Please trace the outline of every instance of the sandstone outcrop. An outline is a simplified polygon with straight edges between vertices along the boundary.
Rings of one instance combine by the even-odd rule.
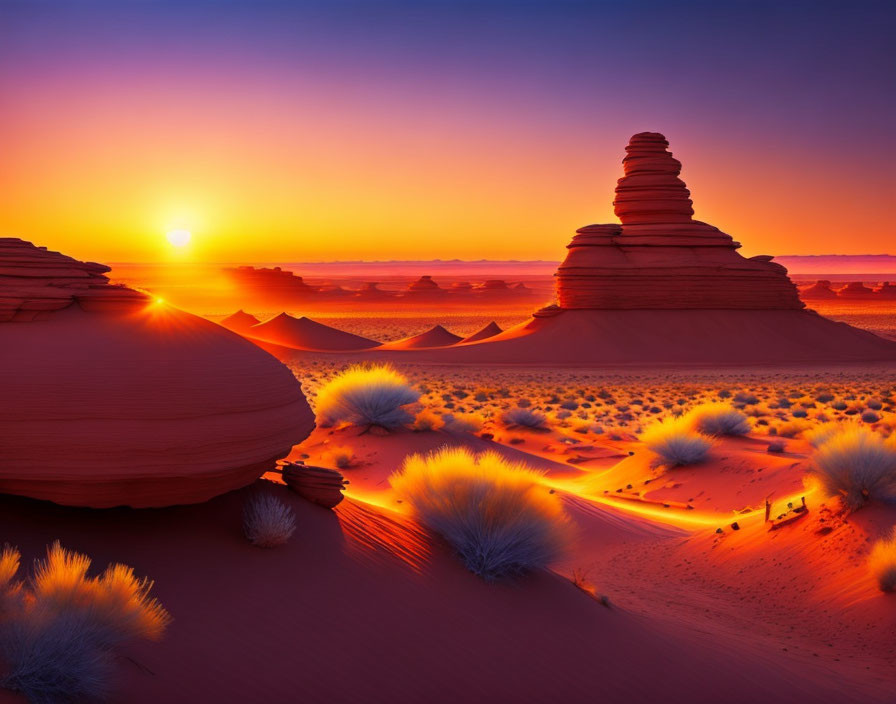
[[[743,257],[736,251],[741,245],[713,226],[694,220],[689,191],[679,176],[681,165],[668,150],[668,141],[659,133],[638,133],[631,138],[623,163],[625,176],[618,181],[614,209],[622,224],[590,225],[579,229],[569,246],[569,253],[557,272],[557,298],[560,309],[799,309],[804,307],[784,267],[772,262],[769,256]]]
[[[293,374],[285,366],[247,340],[217,324],[167,306],[142,293],[107,283],[104,266],[80,262],[18,240],[4,240],[0,249],[0,294],[6,312],[0,330],[0,491],[77,506],[98,507],[120,506],[147,507],[199,502],[250,483],[270,469],[313,429],[314,417]]]
[[[878,296],[882,298],[891,299],[896,298],[896,285],[886,280],[875,292]]]
[[[343,492],[347,482],[341,473],[335,470],[311,466],[298,462],[281,463],[282,477],[288,487],[307,500],[329,509],[339,504],[344,498]]]
[[[801,291],[800,296],[804,299],[833,299],[837,297],[837,292],[832,289],[831,281],[827,280],[818,280],[816,283]]]
[[[874,297],[874,291],[870,288],[864,285],[864,283],[859,281],[849,283],[838,291],[838,296],[842,298],[870,298]]]
[[[148,295],[121,285],[111,284],[106,274],[111,270],[108,266],[91,262],[82,262],[67,256],[16,238],[0,238],[0,322],[13,321],[30,321],[46,318],[49,314],[76,304],[83,310],[98,312],[128,312],[143,307],[151,300]]]

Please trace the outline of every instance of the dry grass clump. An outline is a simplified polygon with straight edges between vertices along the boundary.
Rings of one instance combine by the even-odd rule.
[[[746,415],[727,404],[715,403],[705,403],[697,406],[687,413],[686,417],[697,431],[712,436],[738,436],[748,434],[752,429],[749,419]]]
[[[510,409],[503,413],[501,419],[504,424],[508,426],[518,426],[533,429],[544,429],[547,419],[545,415],[528,409],[519,407]]]
[[[390,366],[358,364],[348,368],[319,390],[317,397],[317,415],[323,425],[346,423],[369,428],[375,426],[391,430],[409,424],[415,417],[403,407],[418,401],[421,393],[409,386],[406,378]]]
[[[243,530],[246,537],[254,546],[265,548],[272,548],[286,543],[295,531],[295,515],[292,509],[279,499],[267,493],[258,493],[250,496],[245,503],[243,511]]]
[[[132,568],[119,564],[111,564],[96,578],[86,575],[92,561],[87,556],[63,549],[58,541],[48,548],[46,559],[37,561],[28,582],[16,581],[21,553],[7,545],[0,556],[0,659],[5,667],[0,683],[5,688],[22,693],[30,702],[53,703],[102,698],[108,691],[115,649],[129,641],[142,638],[159,639],[170,620],[170,616],[156,599],[149,597],[152,581],[135,578]]]
[[[648,449],[657,454],[670,466],[690,465],[704,461],[712,444],[707,437],[694,430],[689,419],[685,417],[657,421],[641,433],[640,439]]]
[[[822,488],[828,496],[841,496],[849,510],[856,510],[872,500],[888,502],[896,501],[896,444],[886,441],[877,433],[859,426],[844,427],[823,443],[816,452],[810,472],[820,481]]]
[[[444,420],[438,415],[429,409],[423,408],[416,416],[411,427],[415,431],[419,432],[434,431],[439,429],[445,425]]]
[[[869,567],[881,590],[888,593],[896,592],[896,531],[890,537],[877,541],[874,546],[869,557]]]
[[[468,448],[442,448],[428,456],[412,455],[406,459],[402,469],[390,477],[390,483],[400,497],[408,502],[421,522],[446,540],[457,552],[469,570],[489,581],[546,567],[563,553],[570,537],[571,528],[559,498],[539,483],[541,475],[522,464],[511,463],[497,453],[487,452],[476,457]]]

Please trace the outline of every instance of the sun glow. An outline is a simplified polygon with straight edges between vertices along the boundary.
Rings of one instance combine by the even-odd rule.
[[[166,232],[166,238],[170,244],[176,247],[183,247],[190,243],[191,237],[190,231],[185,229],[174,229]]]

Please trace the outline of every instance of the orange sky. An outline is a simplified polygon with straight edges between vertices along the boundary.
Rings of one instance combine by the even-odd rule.
[[[693,195],[697,218],[712,223],[745,244],[744,254],[892,252],[895,178],[885,164],[886,143],[865,141],[861,116],[823,143],[825,91],[816,86],[809,102],[782,106],[769,95],[746,94],[762,90],[762,76],[744,77],[744,100],[769,101],[768,109],[745,108],[723,92],[724,82],[700,69],[718,47],[695,59],[686,89],[663,78],[654,91],[625,89],[628,79],[645,79],[647,68],[573,62],[566,43],[522,51],[525,26],[479,64],[465,58],[417,56],[418,46],[366,46],[363,24],[353,39],[333,31],[300,55],[278,51],[275,24],[252,24],[244,44],[226,23],[218,35],[192,41],[172,29],[157,53],[151,40],[166,27],[167,15],[149,30],[133,17],[118,18],[105,45],[86,28],[83,36],[24,15],[6,25],[7,49],[0,48],[0,90],[6,98],[0,113],[0,235],[21,237],[77,257],[109,262],[178,259],[211,262],[305,261],[344,259],[560,259],[576,226],[614,220],[611,201],[627,138],[642,129],[665,132]],[[192,230],[193,243],[177,251],[164,238],[174,226]],[[803,129],[814,110],[820,122]]]

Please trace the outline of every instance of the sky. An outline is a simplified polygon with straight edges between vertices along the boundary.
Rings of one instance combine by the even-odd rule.
[[[83,259],[110,262],[250,262],[358,259],[559,259],[577,226],[616,221],[611,203],[627,139],[638,131],[666,134],[695,202],[695,216],[742,241],[744,254],[896,253],[896,48],[896,4],[889,2],[735,2],[563,2],[492,1],[310,2],[0,0],[0,236],[20,237]],[[193,233],[189,246],[173,248],[165,233],[180,228]]]

